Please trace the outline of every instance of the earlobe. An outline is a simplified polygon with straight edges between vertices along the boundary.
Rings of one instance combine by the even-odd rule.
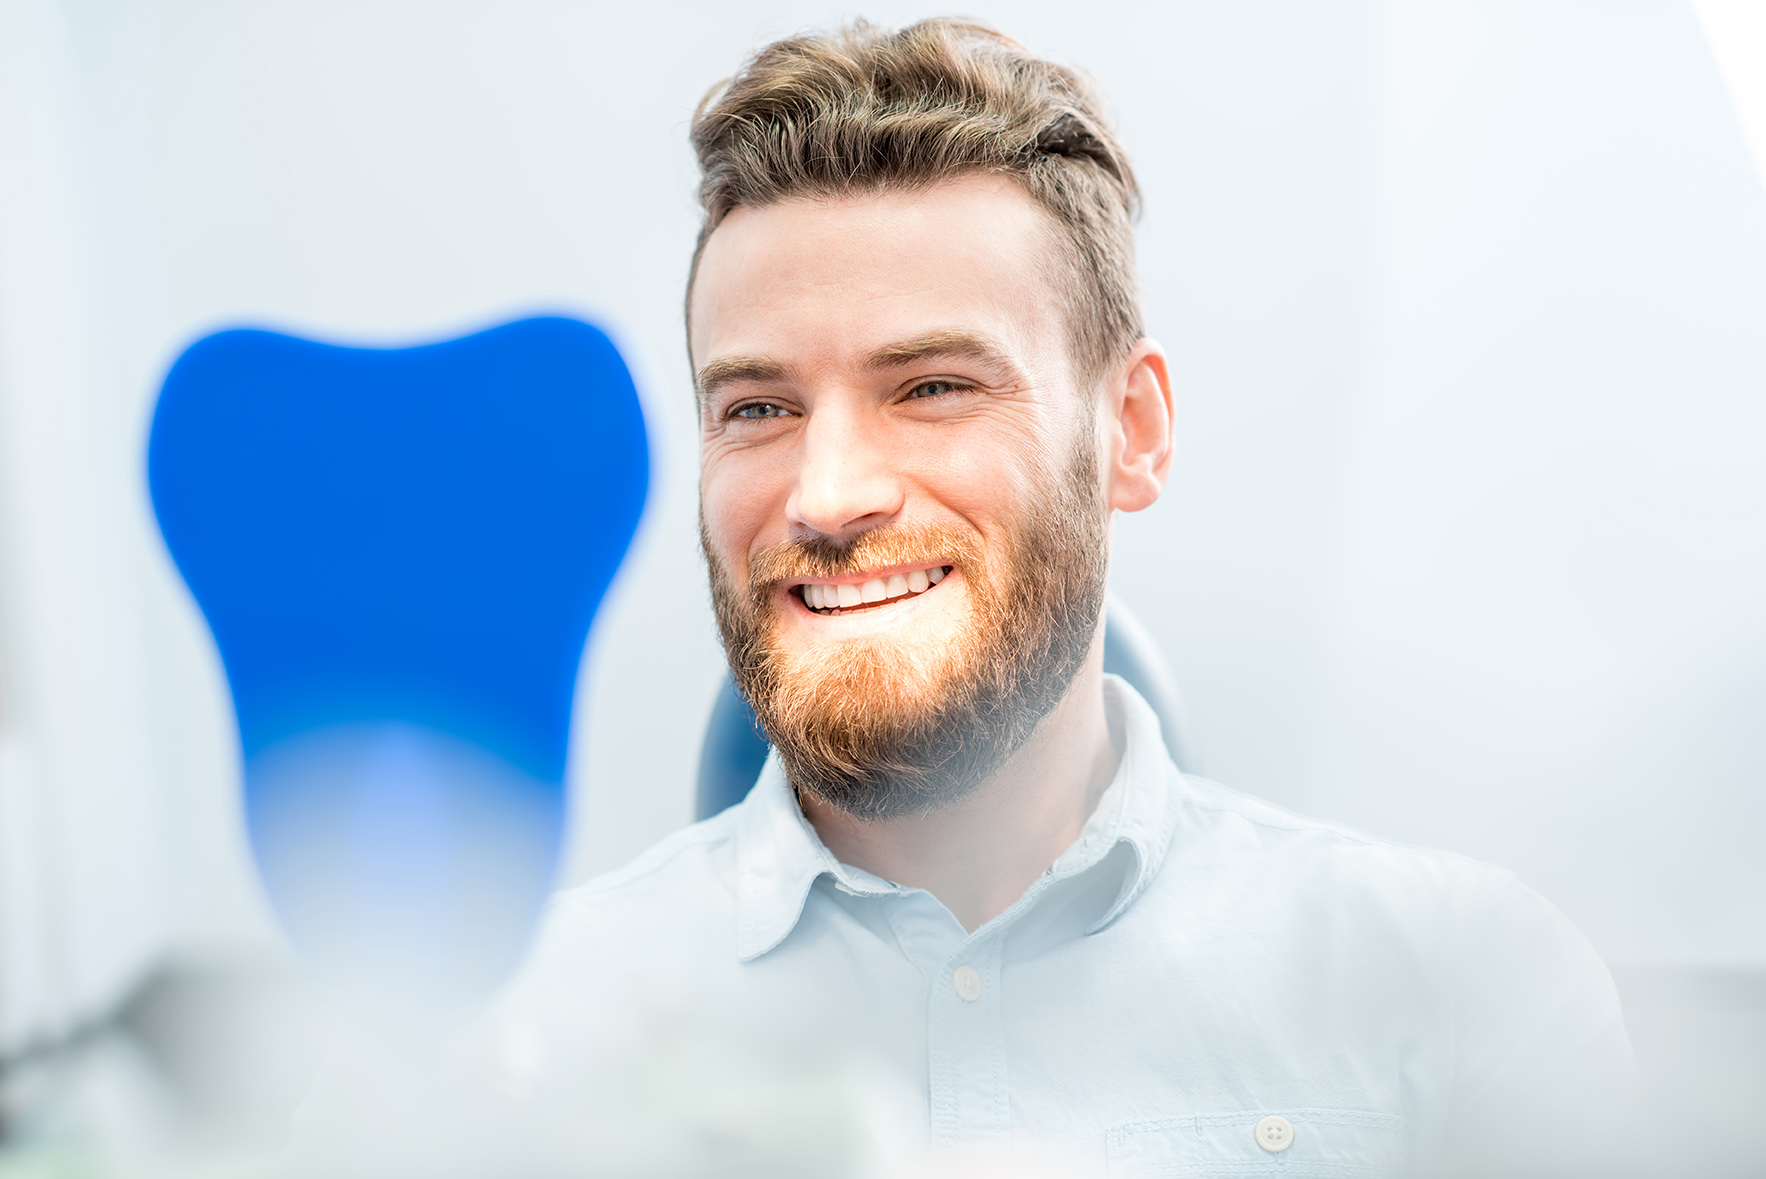
[[[1142,339],[1127,357],[1106,407],[1114,411],[1114,422],[1106,424],[1112,431],[1111,468],[1108,474],[1111,508],[1124,511],[1140,511],[1154,504],[1164,488],[1172,460],[1173,405],[1168,371],[1163,351],[1155,341]]]

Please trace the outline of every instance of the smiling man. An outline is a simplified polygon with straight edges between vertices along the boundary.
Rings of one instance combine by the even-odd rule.
[[[1143,335],[1133,268],[1134,178],[1094,95],[1078,77],[982,27],[939,20],[890,33],[862,25],[766,47],[695,116],[705,214],[686,313],[702,434],[702,533],[716,613],[733,672],[775,749],[750,798],[557,902],[533,962],[487,1022],[484,1043],[511,1108],[535,1113],[556,1159],[644,1160],[647,1172],[859,1174],[933,1146],[1027,1144],[1083,1174],[1357,1176],[1457,1170],[1512,1175],[1596,1167],[1624,1108],[1629,1055],[1613,987],[1601,962],[1562,916],[1506,873],[1447,854],[1397,847],[1290,814],[1175,770],[1148,705],[1102,668],[1102,612],[1113,514],[1153,504],[1173,463],[1171,386],[1161,349]]]
[[[1108,511],[1144,508],[1156,498],[1170,463],[1170,391],[1160,350],[1123,324],[1123,353],[1085,367],[1076,361],[1070,305],[1087,293],[1049,273],[1076,270],[1061,229],[1013,177],[973,170],[869,191],[837,191],[733,208],[719,219],[700,256],[689,312],[703,418],[702,523],[714,601],[732,668],[777,749],[782,770],[820,838],[840,860],[928,890],[970,931],[1004,911],[1074,841],[1117,768],[1100,679]]]

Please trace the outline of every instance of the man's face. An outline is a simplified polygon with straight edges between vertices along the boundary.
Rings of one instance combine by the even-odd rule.
[[[718,615],[734,672],[798,785],[859,816],[882,817],[931,808],[970,789],[1017,748],[1064,693],[1090,648],[1102,599],[1106,531],[1092,390],[1079,388],[1070,361],[1053,232],[1046,216],[1014,182],[973,176],[922,191],[736,209],[708,239],[690,302],[690,326],[702,400],[701,523]]]

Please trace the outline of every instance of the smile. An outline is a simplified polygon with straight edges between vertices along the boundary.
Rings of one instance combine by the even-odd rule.
[[[805,583],[798,587],[805,605],[814,612],[826,616],[834,616],[869,607],[888,604],[921,594],[940,583],[950,571],[950,567],[943,565],[875,577],[861,583]]]

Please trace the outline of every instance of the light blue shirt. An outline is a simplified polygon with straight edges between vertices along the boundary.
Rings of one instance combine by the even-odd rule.
[[[669,838],[625,868],[559,897],[529,967],[460,1050],[457,1075],[494,1080],[465,1117],[524,1128],[504,1138],[556,1162],[599,1160],[612,1173],[865,1175],[952,1143],[1012,1144],[1067,1161],[1061,1174],[1351,1177],[1498,1167],[1506,1174],[1596,1166],[1629,1099],[1630,1057],[1615,993],[1602,961],[1560,913],[1506,872],[1447,853],[1398,846],[1287,812],[1174,769],[1150,709],[1123,681],[1106,676],[1107,704],[1126,734],[1118,772],[1076,842],[1006,911],[970,934],[935,897],[838,862],[809,825],[773,761],[746,802]]]

